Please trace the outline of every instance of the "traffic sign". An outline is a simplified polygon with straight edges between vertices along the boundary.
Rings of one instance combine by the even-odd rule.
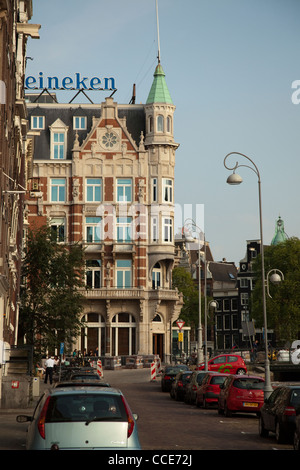
[[[177,322],[176,320],[176,323],[179,329],[181,330],[185,323],[186,322],[182,320],[178,320]]]

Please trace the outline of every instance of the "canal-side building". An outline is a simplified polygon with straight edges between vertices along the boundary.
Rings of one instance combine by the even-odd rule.
[[[18,334],[20,275],[22,251],[24,194],[26,182],[25,162],[27,157],[31,154],[32,149],[27,140],[28,123],[24,95],[24,87],[26,60],[27,38],[39,38],[39,25],[29,23],[33,13],[31,0],[0,0],[0,146],[0,183],[1,205],[0,230],[0,399],[2,404],[4,395],[3,388],[4,377],[13,373],[10,362],[13,349],[17,346]]]
[[[106,97],[101,104],[57,103],[55,94],[49,93],[31,93],[27,95],[27,106],[30,122],[30,131],[34,139],[34,153],[26,201],[27,223],[31,227],[49,222],[61,243],[81,242],[84,246],[86,255],[86,280],[84,316],[86,327],[74,346],[77,350],[98,351],[100,356],[115,356],[159,354],[163,360],[170,360],[172,326],[180,313],[183,298],[172,287],[172,271],[175,253],[174,236],[174,181],[175,153],[178,146],[173,135],[175,107],[170,96],[162,66],[158,62],[146,104],[118,104],[111,95]]]

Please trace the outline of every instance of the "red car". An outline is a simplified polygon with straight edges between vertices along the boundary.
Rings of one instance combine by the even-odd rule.
[[[229,375],[224,373],[225,374],[214,372],[208,372],[206,376],[205,376],[201,385],[197,391],[196,398],[196,404],[198,407],[202,406],[206,409],[208,405],[218,405],[218,398],[220,391],[220,385],[224,383],[225,380]]]
[[[213,358],[208,361],[208,371],[232,374],[247,374],[247,368],[245,363],[243,359],[240,355],[228,354],[223,354]],[[202,362],[197,368],[197,370],[204,370],[206,365]]]
[[[227,416],[231,416],[232,412],[245,412],[256,413],[258,414],[264,402],[264,378],[257,376],[244,376],[230,375],[221,386],[218,401],[218,413]]]

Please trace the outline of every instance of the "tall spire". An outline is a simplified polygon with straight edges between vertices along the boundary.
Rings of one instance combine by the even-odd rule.
[[[173,104],[166,82],[165,78],[165,74],[160,63],[156,67],[154,74],[154,79],[147,99],[146,104],[155,103],[162,103]]]
[[[165,74],[161,65],[160,60],[161,59],[160,54],[160,44],[159,29],[158,6],[158,0],[156,0],[156,13],[157,29],[158,51],[158,57],[157,55],[158,62],[154,74],[154,79],[147,99],[146,104],[161,103],[169,104],[173,104],[166,82],[165,78]]]
[[[159,28],[159,24],[158,7],[158,0],[156,0],[156,14],[157,30],[157,34],[158,50],[158,54],[157,58],[158,60],[158,64],[160,64],[160,39]]]

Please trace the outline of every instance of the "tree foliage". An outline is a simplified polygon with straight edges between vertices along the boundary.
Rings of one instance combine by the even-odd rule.
[[[173,288],[177,288],[179,292],[183,293],[183,300],[184,304],[180,314],[180,318],[185,321],[186,325],[188,325],[195,328],[198,327],[199,319],[199,302],[198,291],[195,285],[191,275],[185,268],[180,267],[176,267],[173,271]]]
[[[283,345],[287,342],[291,342],[300,338],[300,239],[293,237],[277,245],[266,247],[264,255],[265,261],[265,275],[269,280],[269,289],[272,299],[266,294],[267,316],[268,329],[273,328],[275,332],[277,344]],[[256,261],[253,267],[257,278],[252,298],[252,312],[258,326],[264,326],[263,321],[262,290],[261,267],[261,256]],[[275,269],[280,270],[284,276],[284,280],[278,285],[272,285],[268,273]]]
[[[77,244],[69,246],[59,244],[54,236],[50,226],[46,225],[36,229],[29,230],[22,268],[23,286],[21,290],[19,329],[21,336],[25,338],[27,344],[32,344],[37,358],[46,353],[47,349],[51,352],[58,348],[61,342],[65,343],[67,349],[78,335],[82,325],[80,315],[83,309],[83,303],[84,297],[77,288],[84,287],[84,253],[81,245]]]

